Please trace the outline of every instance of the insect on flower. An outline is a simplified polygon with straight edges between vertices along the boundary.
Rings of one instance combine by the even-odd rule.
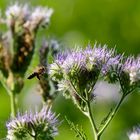
[[[40,67],[34,72],[30,75],[29,75],[27,79],[31,79],[35,77],[37,77],[40,81],[40,76],[45,73],[46,69],[46,68],[42,66]]]

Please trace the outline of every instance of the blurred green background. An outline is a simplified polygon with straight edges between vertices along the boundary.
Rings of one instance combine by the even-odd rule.
[[[39,5],[52,7],[54,9],[54,13],[51,20],[51,23],[48,30],[42,30],[38,35],[37,47],[38,47],[42,37],[54,37],[63,42],[64,46],[66,47],[85,46],[89,43],[93,44],[96,41],[102,44],[106,44],[110,47],[116,46],[118,52],[128,55],[132,54],[137,56],[140,52],[140,1],[138,0],[72,0],[19,0],[20,2],[29,3],[34,6]],[[105,132],[102,137],[102,140],[128,140],[127,133],[130,128],[134,125],[140,123],[140,113],[139,109],[140,105],[140,93],[135,93],[129,96],[124,103],[118,113]],[[66,116],[75,123],[82,125],[89,138],[92,139],[92,132],[87,118],[83,116],[71,101],[65,99],[60,95],[54,104],[53,109],[56,112],[61,114],[60,119],[64,118]],[[39,95],[32,93],[37,91],[35,87],[37,82],[37,78],[31,81],[25,80],[25,86],[20,96],[20,110],[24,110],[31,107],[36,108],[39,103],[38,99]],[[6,134],[5,122],[8,118],[9,120],[10,108],[9,98],[6,92],[2,86],[0,86],[0,139],[4,138]],[[93,110],[95,111],[97,123],[105,113],[108,112],[110,107],[117,102],[111,100],[103,100],[98,103],[98,100],[93,103]],[[69,128],[65,120],[60,127],[60,134],[56,138],[56,140],[78,140],[74,136],[74,134]],[[13,3],[9,0],[0,0],[0,7],[3,14],[7,6]],[[34,67],[37,63],[37,58],[38,54],[37,53],[27,74],[34,69]],[[36,100],[34,100],[33,104],[28,104],[30,101],[30,95],[33,95]]]

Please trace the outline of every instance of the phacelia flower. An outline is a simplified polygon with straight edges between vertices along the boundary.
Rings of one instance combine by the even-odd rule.
[[[102,49],[99,44],[99,46],[97,46],[95,45],[93,49],[91,46],[89,46],[85,49],[79,48],[80,49],[75,49],[65,53],[59,54],[53,64],[50,65],[50,70],[49,72],[51,77],[58,82],[58,87],[59,92],[61,89],[67,97],[68,97],[72,96],[73,97],[77,100],[78,104],[84,104],[81,102],[81,98],[86,98],[86,93],[91,94],[102,70],[104,65],[105,65],[110,58],[114,55],[114,49],[109,50],[105,45]],[[70,93],[70,96],[69,95],[68,93]]]
[[[15,4],[7,8],[6,13],[7,19],[9,17],[13,17],[17,18],[21,16],[22,17],[24,17],[28,15],[28,12],[29,10],[27,5],[21,5],[17,3],[15,3]]]
[[[67,57],[62,66],[62,67],[65,72],[65,73],[69,73],[74,69],[76,69],[78,72],[78,69],[82,71],[83,70],[85,70],[86,64],[86,58],[82,51],[74,51],[70,53]]]
[[[14,26],[14,25],[17,20],[19,25],[20,24],[26,21],[30,13],[29,9],[27,4],[23,5],[16,3],[15,4],[8,7],[5,14],[6,14],[6,21],[7,25],[11,27]]]
[[[29,18],[29,25],[33,31],[33,29],[35,29],[40,26],[44,26],[50,22],[50,18],[53,12],[54,11],[50,8],[37,7],[35,10],[34,8],[34,10]]]
[[[64,75],[67,74],[74,74],[76,73],[80,75],[83,71],[83,75],[80,76],[82,77],[87,71],[87,73],[93,71],[93,70],[97,72],[101,70],[104,64],[105,64],[111,59],[114,54],[114,49],[110,50],[106,48],[106,46],[105,45],[102,49],[100,46],[98,48],[95,44],[94,48],[92,48],[89,46],[85,49],[73,50],[68,53],[59,54],[56,59],[54,63],[52,64],[51,65],[50,69],[50,73],[57,73],[57,67],[59,70],[58,69],[59,73],[61,71]],[[94,77],[95,79],[95,74]]]
[[[114,48],[109,50],[105,44],[102,48],[100,44],[98,47],[96,43],[93,49],[89,44],[87,48],[83,49],[75,49],[70,51],[66,53],[59,54],[52,64],[51,63],[49,71],[50,76],[54,80],[58,82],[58,89],[59,91],[63,91],[63,95],[65,95],[65,97],[74,99],[73,101],[85,111],[85,107],[83,102],[86,102],[87,97],[92,98],[92,93],[95,87],[96,82],[100,78],[104,78],[104,80],[106,80],[110,83],[114,83],[119,82],[121,86],[120,85],[120,90],[124,95],[124,96],[132,92],[137,88],[135,87],[140,87],[140,58],[134,59],[133,57],[126,60],[124,57],[124,54],[117,54],[116,50]]]
[[[134,127],[131,133],[130,131],[128,134],[129,140],[140,140],[140,127],[138,126],[139,127]]]
[[[29,10],[29,6],[26,4],[24,5],[16,3],[15,4],[8,7],[5,14],[6,14],[6,21],[7,25],[14,31],[15,30],[20,31],[22,26],[27,29],[31,31],[33,31],[37,30],[39,26],[44,26],[50,22],[50,18],[53,12],[54,11],[50,8],[42,7],[40,6],[32,9],[30,8]],[[18,28],[19,29],[14,29],[14,28]]]
[[[123,55],[115,55],[110,58],[108,60],[103,66],[102,71],[103,78],[109,82],[110,83],[114,83],[119,81],[119,77],[122,72],[123,62],[122,64],[123,59]]]
[[[115,49],[114,48],[112,49],[108,49],[106,44],[105,46],[104,44],[103,48],[100,44],[98,47],[95,43],[94,47],[93,51],[94,51],[93,57],[91,58],[96,59],[96,62],[98,59],[99,63],[101,63],[105,64],[109,59],[113,57],[115,53]]]
[[[126,62],[124,64],[124,71],[129,74],[130,79],[131,83],[139,82],[140,80],[140,58],[139,57],[135,59],[134,57],[131,57],[127,58]]]
[[[24,115],[18,114],[16,118],[13,119],[13,118],[8,122],[6,126],[7,126],[8,131],[7,138],[9,140],[16,140],[23,139],[27,140],[31,138],[31,137],[34,138],[41,140],[49,140],[53,139],[54,136],[58,134],[58,130],[57,127],[59,124],[58,119],[56,119],[59,117],[54,114],[56,113],[52,113],[49,107],[43,107],[41,111],[34,114],[31,112],[26,112]]]

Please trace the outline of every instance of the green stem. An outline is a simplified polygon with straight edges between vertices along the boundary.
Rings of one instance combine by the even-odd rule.
[[[86,103],[88,101],[78,93],[75,87],[72,83],[70,79],[69,81],[71,82],[69,82],[70,86],[71,86],[78,97]]]
[[[7,91],[10,96],[11,92],[6,85],[3,79],[0,81],[5,90]],[[0,76],[0,78],[1,78],[1,77]]]
[[[13,117],[14,118],[16,114],[16,99],[15,94],[11,92],[10,96],[11,108],[11,117]]]
[[[123,95],[120,100],[116,106],[107,119],[105,123],[101,129],[99,130],[98,135],[100,137],[109,124],[114,117],[118,110],[125,97],[125,95]]]
[[[34,136],[34,140],[37,140],[37,136]]]
[[[14,93],[12,92],[11,91],[6,85],[4,81],[1,81],[2,86],[3,86],[8,93],[10,97],[11,113],[11,117],[15,117],[16,113],[16,98]]]
[[[94,137],[94,140],[100,140],[100,136],[97,135],[97,133]]]
[[[89,119],[92,126],[93,131],[94,135],[94,140],[99,140],[99,136],[97,134],[98,131],[96,125],[92,114],[90,102],[87,102],[88,116]]]

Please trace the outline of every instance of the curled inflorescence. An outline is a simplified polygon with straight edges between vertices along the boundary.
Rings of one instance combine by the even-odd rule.
[[[114,83],[119,82],[121,86],[123,93],[123,94],[127,94],[131,92],[138,87],[139,87],[140,79],[140,61],[139,57],[135,59],[134,57],[127,57],[129,58],[124,57],[124,54],[117,54],[116,50],[114,49],[108,49],[106,45],[103,46],[95,44],[93,48],[89,45],[87,48],[83,49],[75,49],[71,51],[64,53],[58,54],[54,62],[50,66],[50,72],[49,70],[50,75],[53,79],[54,80],[58,82],[59,91],[60,90],[64,91],[66,97],[70,97],[71,96],[75,98],[79,101],[81,97],[82,99],[86,98],[86,93],[91,94],[97,81],[100,78],[102,78],[110,83]],[[95,96],[90,96],[93,97]]]
[[[18,114],[17,117],[11,119],[6,125],[8,130],[7,139],[11,140],[20,139],[28,139],[32,137],[41,140],[49,140],[53,139],[54,136],[58,134],[58,131],[57,126],[59,125],[58,116],[55,115],[55,113],[52,113],[50,108],[48,107],[43,107],[41,111],[34,114],[31,112],[26,112],[24,115]]]

